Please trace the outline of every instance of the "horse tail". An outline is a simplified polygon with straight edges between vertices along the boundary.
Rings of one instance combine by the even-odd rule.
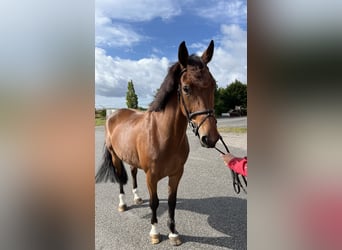
[[[105,145],[105,151],[103,157],[103,161],[95,177],[95,179],[96,183],[105,182],[109,181],[113,183],[118,182],[122,184],[126,184],[128,180],[128,178],[127,173],[122,161],[120,160],[117,161],[119,166],[116,167],[113,163],[111,153],[107,147]]]

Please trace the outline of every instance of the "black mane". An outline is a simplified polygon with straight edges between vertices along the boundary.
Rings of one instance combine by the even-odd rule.
[[[153,101],[150,105],[148,111],[163,111],[168,101],[170,96],[175,92],[178,86],[180,73],[181,71],[180,64],[177,62],[170,67],[168,73],[160,87]]]
[[[167,75],[164,80],[153,101],[150,105],[148,111],[163,111],[170,97],[178,87],[181,69],[181,65],[177,62],[170,67]],[[200,57],[196,55],[192,54],[188,59],[188,65],[195,66],[202,68],[204,64]]]

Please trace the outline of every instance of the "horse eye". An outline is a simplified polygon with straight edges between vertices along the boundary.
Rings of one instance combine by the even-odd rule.
[[[190,93],[190,87],[188,85],[184,85],[186,86],[183,86],[183,90],[185,94],[189,95]]]

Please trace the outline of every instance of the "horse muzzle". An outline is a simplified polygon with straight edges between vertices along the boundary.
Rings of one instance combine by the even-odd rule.
[[[217,136],[208,136],[206,135],[200,136],[200,143],[202,147],[210,148],[214,148],[216,144],[216,143],[219,139],[219,135],[217,133]]]
[[[217,130],[216,123],[216,119],[213,114],[215,112],[212,110],[207,110],[203,111],[200,111],[192,113],[189,115],[188,120],[190,126],[195,135],[199,137],[201,145],[202,146],[207,148],[211,148],[215,147],[216,143],[219,139],[219,134]],[[204,116],[197,125],[192,119],[196,116],[198,116],[199,115],[204,115]],[[209,118],[214,118],[212,119]]]

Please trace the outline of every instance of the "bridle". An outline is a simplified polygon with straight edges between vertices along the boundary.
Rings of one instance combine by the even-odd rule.
[[[198,134],[199,129],[202,125],[209,117],[213,117],[215,120],[216,122],[216,119],[214,115],[214,110],[212,109],[208,109],[201,111],[197,111],[190,113],[185,104],[184,98],[181,89],[181,81],[178,87],[178,97],[179,101],[181,98],[181,102],[186,113],[188,123],[195,135],[199,137],[199,132]],[[194,122],[193,123],[193,118],[198,115],[206,115],[201,121],[198,125]],[[188,70],[185,68],[181,70],[180,75],[180,77]]]
[[[185,104],[185,103],[181,88],[181,79],[180,82],[178,86],[178,100],[180,103],[180,99],[184,109],[185,110],[188,123],[192,130],[195,135],[195,136],[199,137],[199,132],[198,134],[199,129],[204,122],[210,117],[212,117],[216,120],[213,109],[208,109],[201,111],[197,111],[190,113]],[[239,179],[240,174],[237,173],[232,170],[231,169],[231,173],[233,181],[233,185],[234,191],[238,194],[240,193],[240,189],[241,189],[247,194],[246,190],[242,184],[240,178]],[[193,118],[198,115],[206,115],[201,121],[198,125],[194,122],[193,123]],[[221,135],[219,135],[219,139],[222,143],[226,149],[227,153],[230,153],[228,148],[223,139]],[[181,70],[180,74],[180,78],[182,77],[183,73],[184,73],[188,70],[185,68]],[[242,176],[241,176],[245,184],[245,187],[247,187],[247,182],[246,177]],[[226,154],[223,152],[215,146],[215,149],[222,154]]]

